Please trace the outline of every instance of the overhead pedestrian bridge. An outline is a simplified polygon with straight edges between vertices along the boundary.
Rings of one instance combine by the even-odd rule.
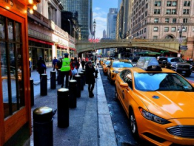
[[[121,39],[119,40],[104,40],[100,42],[91,42],[87,40],[81,40],[76,42],[76,48],[78,53],[86,52],[88,51],[92,51],[100,49],[111,48],[136,48],[148,50],[161,50],[168,51],[176,53],[178,53],[180,40],[174,39],[150,39],[152,40],[146,39]],[[186,44],[186,40],[181,41],[181,45]]]

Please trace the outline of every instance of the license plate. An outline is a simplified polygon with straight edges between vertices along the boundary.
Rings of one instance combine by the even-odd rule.
[[[182,71],[182,73],[186,73],[186,71]]]

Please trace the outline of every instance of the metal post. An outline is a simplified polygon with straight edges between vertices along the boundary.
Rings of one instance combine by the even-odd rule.
[[[58,85],[61,85],[62,83],[61,73],[61,69],[58,69],[58,74],[57,79]]]
[[[76,97],[77,93],[76,89],[77,91],[76,87],[77,89],[77,81],[75,80],[70,80],[69,83],[69,107],[72,108],[76,108],[77,106],[77,98]]]
[[[31,98],[31,106],[34,106],[34,90],[33,79],[30,79],[30,90],[31,94],[30,92]]]
[[[79,75],[81,76],[80,83],[80,89],[83,90],[84,89],[83,76],[84,76],[83,72],[80,72]]]
[[[52,89],[56,89],[56,72],[55,71],[51,71],[50,74],[51,79],[50,77],[51,90]]]
[[[58,95],[57,100],[57,105],[58,113],[57,111],[58,115],[57,114],[58,121],[58,127],[63,128],[65,128],[69,126],[69,89],[65,88],[60,88],[59,90],[58,88],[57,95]]]
[[[41,74],[40,88],[41,97],[42,96],[48,95],[47,94],[47,74]]]
[[[76,97],[81,97],[81,82],[80,84],[81,76],[79,75],[75,75],[75,79],[77,82],[77,88]]]
[[[52,116],[53,118],[53,112],[52,108],[46,107],[39,107],[41,108],[36,108],[33,112],[33,126],[34,132],[33,130],[34,142],[34,146],[53,146],[53,121]]]

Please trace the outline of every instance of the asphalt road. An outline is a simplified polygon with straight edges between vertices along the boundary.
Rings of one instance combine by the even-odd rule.
[[[106,96],[109,109],[113,125],[117,141],[118,145],[119,146],[127,146],[132,145],[143,146],[147,145],[152,146],[152,144],[151,144],[146,141],[140,140],[136,140],[134,139],[130,130],[128,119],[120,103],[120,102],[115,99],[115,85],[111,84],[110,83],[107,78],[108,77],[104,75],[101,67],[99,67],[100,72]],[[194,73],[192,73],[190,77],[187,77],[187,79],[192,80],[194,81]]]

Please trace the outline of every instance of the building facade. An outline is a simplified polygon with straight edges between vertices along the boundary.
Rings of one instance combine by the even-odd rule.
[[[109,12],[107,15],[107,38],[115,39],[116,37],[116,28],[117,16],[117,12],[118,12],[117,8],[111,8],[110,7]]]
[[[79,25],[82,27],[80,28],[81,34],[81,39],[88,39],[91,34],[92,30],[92,0],[83,0],[79,1],[75,0],[61,0],[61,2],[63,6],[65,11],[69,11],[74,13],[78,13],[78,19]]]

